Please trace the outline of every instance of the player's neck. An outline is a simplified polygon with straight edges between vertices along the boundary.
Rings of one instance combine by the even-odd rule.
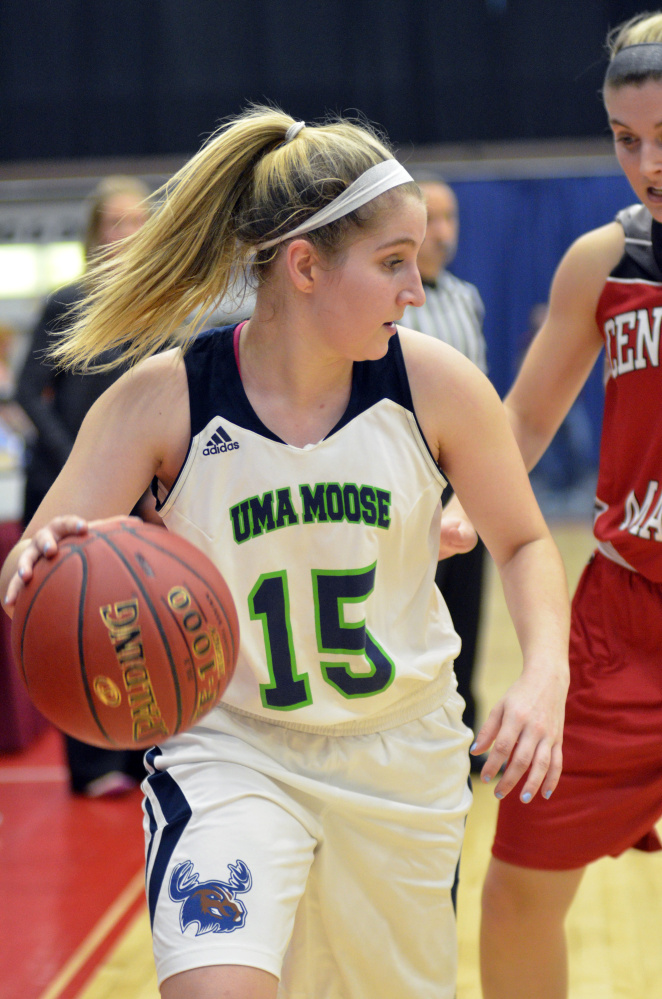
[[[285,441],[299,447],[318,442],[333,428],[346,408],[351,390],[352,362],[344,358],[325,356],[310,344],[310,332],[298,327],[276,328],[275,324],[259,324],[250,320],[241,331],[239,350],[243,385],[252,407],[265,425]]]

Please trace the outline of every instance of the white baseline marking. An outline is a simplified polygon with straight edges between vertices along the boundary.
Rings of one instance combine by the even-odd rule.
[[[0,767],[0,784],[23,783],[64,782],[68,780],[68,771],[64,765],[43,765],[45,766],[7,767]]]

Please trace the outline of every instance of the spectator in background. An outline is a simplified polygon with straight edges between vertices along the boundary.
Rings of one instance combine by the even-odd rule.
[[[27,456],[24,522],[28,522],[66,461],[84,416],[94,401],[118,376],[117,370],[84,374],[56,371],[49,362],[46,355],[52,345],[52,338],[62,330],[70,316],[70,311],[83,296],[82,282],[78,281],[57,290],[49,297],[33,332],[25,363],[18,380],[16,398],[37,428],[37,437]],[[85,253],[87,263],[102,250],[106,251],[139,228],[146,219],[148,210],[145,201],[150,192],[137,178],[114,176],[103,179],[92,194],[85,240]]]
[[[417,262],[426,294],[426,303],[419,307],[407,306],[400,325],[417,330],[450,344],[475,363],[483,372],[487,373],[485,340],[482,332],[484,307],[476,286],[458,278],[446,269],[456,253],[459,225],[457,198],[450,187],[440,179],[420,179],[419,184],[425,198],[427,209],[427,226],[425,239],[418,253]],[[480,539],[475,548],[468,553],[456,555],[439,562],[435,579],[447,605],[456,629],[462,640],[462,649],[455,661],[458,689],[466,704],[463,720],[468,727],[475,731],[476,707],[472,684],[479,629],[482,598],[485,548]],[[471,756],[472,772],[480,772],[485,761],[484,757]],[[452,492],[449,486],[442,499],[447,502]]]
[[[18,380],[16,398],[36,428],[36,435],[27,450],[23,521],[27,525],[65,463],[84,417],[92,404],[121,373],[121,369],[83,374],[57,370],[49,363],[48,354],[55,338],[71,318],[71,311],[83,297],[82,280],[55,291],[47,300],[33,333],[26,359]],[[91,195],[85,242],[87,264],[102,252],[109,255],[119,248],[123,239],[138,230],[147,219],[149,190],[139,179],[126,176],[111,176],[102,180]],[[66,747],[72,790],[93,797],[115,795],[134,788],[144,775],[142,753],[137,751],[112,751],[89,746],[66,735]],[[134,513],[147,520],[159,522],[151,495],[145,494]]]

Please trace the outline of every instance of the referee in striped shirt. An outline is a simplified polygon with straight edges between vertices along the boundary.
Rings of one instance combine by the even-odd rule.
[[[482,332],[484,308],[480,295],[475,286],[454,276],[446,269],[456,251],[459,226],[457,199],[448,185],[441,180],[422,178],[418,181],[425,198],[428,213],[426,235],[418,255],[417,262],[426,294],[426,302],[422,307],[406,307],[401,325],[435,337],[455,347],[487,374],[485,339]],[[462,650],[455,663],[459,692],[466,702],[464,722],[475,731],[476,709],[472,686],[481,611],[485,548],[480,540],[471,552],[457,555],[439,562],[435,579],[449,609],[455,628],[462,640]],[[470,757],[472,772],[480,772],[485,758]],[[448,489],[443,498],[446,502],[453,493]]]

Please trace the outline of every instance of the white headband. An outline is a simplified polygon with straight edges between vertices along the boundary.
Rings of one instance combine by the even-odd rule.
[[[257,250],[267,249],[281,242],[304,234],[328,224],[348,214],[394,187],[414,180],[402,165],[396,159],[387,159],[369,168],[354,181],[338,196],[296,228],[258,245]]]

